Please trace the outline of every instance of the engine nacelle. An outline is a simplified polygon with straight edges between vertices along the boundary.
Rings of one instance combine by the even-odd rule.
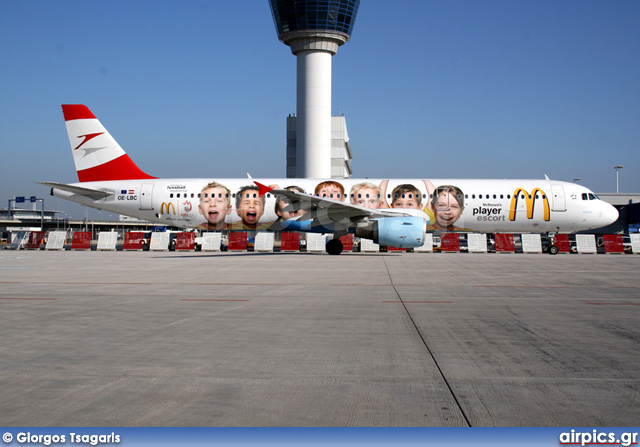
[[[388,217],[371,220],[366,226],[360,226],[356,228],[355,236],[372,240],[376,243],[385,246],[401,248],[410,248],[422,246],[424,243],[424,235],[426,231],[426,221],[423,217],[403,216],[397,217]]]

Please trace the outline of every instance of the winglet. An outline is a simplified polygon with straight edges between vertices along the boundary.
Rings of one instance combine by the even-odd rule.
[[[258,186],[259,190],[259,196],[262,197],[266,194],[273,190],[273,188],[269,187],[254,180],[254,183]]]

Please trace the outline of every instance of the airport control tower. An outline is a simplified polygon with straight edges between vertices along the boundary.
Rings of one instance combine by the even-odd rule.
[[[269,0],[279,39],[291,48],[292,53],[297,56],[297,106],[296,129],[295,178],[331,178],[331,141],[332,135],[331,100],[332,56],[336,54],[339,46],[349,41],[359,5],[360,0]]]

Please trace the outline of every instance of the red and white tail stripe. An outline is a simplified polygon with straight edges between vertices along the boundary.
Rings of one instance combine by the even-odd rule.
[[[69,139],[79,180],[82,182],[136,179],[150,179],[155,178],[141,171],[104,127],[87,107],[83,105],[62,105],[65,120]]]

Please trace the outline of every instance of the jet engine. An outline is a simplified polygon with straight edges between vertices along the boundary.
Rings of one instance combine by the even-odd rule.
[[[389,217],[373,219],[356,227],[355,236],[372,240],[379,245],[401,248],[410,248],[422,246],[424,243],[424,235],[426,231],[426,221],[423,217],[405,216]]]

